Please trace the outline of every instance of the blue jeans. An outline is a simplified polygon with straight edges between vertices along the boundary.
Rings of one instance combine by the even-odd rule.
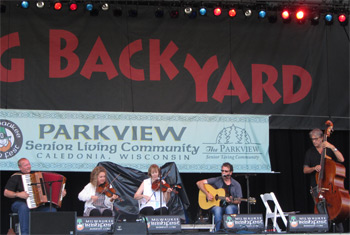
[[[11,208],[12,212],[18,213],[19,220],[20,224],[21,233],[22,235],[26,235],[29,234],[29,215],[30,211],[37,211],[46,212],[50,212],[50,207],[46,206],[41,206],[35,209],[30,210],[27,205],[26,202],[20,201],[16,201],[12,204]],[[57,211],[56,208],[52,207],[51,210],[52,212],[56,212]]]
[[[225,207],[216,206],[211,209],[211,211],[215,217],[214,216],[215,230],[217,232],[220,230],[222,218],[224,213],[227,214],[237,214],[238,212],[238,206],[234,204],[232,204]]]

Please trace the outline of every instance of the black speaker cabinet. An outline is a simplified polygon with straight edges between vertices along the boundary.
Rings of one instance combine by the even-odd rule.
[[[29,224],[30,234],[76,234],[76,212],[30,212],[30,219]]]
[[[117,235],[118,234],[129,234],[146,235],[148,234],[147,229],[147,224],[144,222],[117,222],[113,224],[111,229],[113,233],[113,234]]]

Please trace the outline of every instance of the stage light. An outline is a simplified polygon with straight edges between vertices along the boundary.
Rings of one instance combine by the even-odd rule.
[[[251,17],[252,15],[252,10],[250,8],[246,8],[243,10],[245,17]]]
[[[72,11],[76,11],[78,7],[76,2],[75,1],[71,1],[69,4],[69,9]]]
[[[164,10],[162,8],[158,7],[155,12],[155,17],[160,18],[164,16]]]
[[[187,7],[184,9],[184,13],[187,15],[190,15],[193,11],[192,7]]]
[[[220,16],[222,12],[221,8],[219,7],[215,7],[213,11],[213,14],[216,16]]]
[[[338,15],[338,19],[339,23],[343,26],[346,26],[348,23],[348,18],[345,13],[339,13]]]
[[[171,18],[178,18],[179,14],[179,11],[176,9],[172,9],[169,13],[169,14]]]
[[[197,12],[191,7],[186,7],[184,10],[184,12],[188,17],[193,19],[194,18],[197,16]]]
[[[116,17],[118,17],[122,16],[122,8],[119,6],[117,6],[113,11],[113,15]]]
[[[88,3],[85,5],[85,9],[88,11],[92,11],[93,9],[93,4],[92,3]]]
[[[258,14],[258,18],[261,19],[262,19],[266,18],[267,14],[265,10],[264,9],[260,9],[262,10],[259,10]]]
[[[329,25],[333,24],[333,14],[331,13],[326,13],[325,17],[324,18],[327,25]]]
[[[303,9],[299,9],[299,11],[298,9],[295,15],[296,19],[297,19],[298,23],[303,23],[305,22],[306,14],[304,10]]]
[[[320,14],[318,10],[313,10],[310,15],[310,20],[312,25],[317,25],[319,24]]]
[[[101,7],[102,10],[105,11],[109,10],[109,4],[107,3],[103,3]]]
[[[205,16],[207,13],[207,9],[205,7],[201,7],[199,11],[199,13],[201,16]]]
[[[231,17],[231,18],[235,17],[237,13],[235,9],[236,8],[230,8],[228,12],[229,17]]]
[[[281,14],[281,16],[283,20],[284,23],[286,23],[290,22],[291,18],[291,15],[289,10],[288,9],[284,9]]]
[[[58,1],[57,0],[54,4],[54,9],[57,10],[61,10],[62,8],[62,3]]]
[[[42,1],[37,1],[36,4],[37,8],[43,9],[42,8],[44,7],[45,3]]]
[[[20,4],[21,7],[25,9],[29,8],[29,2],[27,1],[22,1]]]
[[[273,11],[269,11],[268,14],[268,21],[271,23],[275,23],[277,20],[277,13],[274,9]]]

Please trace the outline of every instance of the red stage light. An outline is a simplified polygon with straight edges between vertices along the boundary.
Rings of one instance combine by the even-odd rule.
[[[235,17],[236,15],[236,10],[232,8],[231,8],[228,13],[231,18]]]
[[[288,10],[283,10],[281,15],[284,20],[288,20],[290,18],[290,14]]]
[[[69,9],[72,11],[76,11],[77,9],[77,4],[76,3],[72,3],[69,5]]]
[[[338,20],[340,23],[344,23],[346,20],[347,19],[345,14],[341,14],[338,16]]]
[[[220,16],[222,12],[221,8],[220,7],[216,7],[213,12],[215,16]]]
[[[296,14],[296,16],[297,20],[301,20],[305,19],[305,14],[303,10],[298,10]]]
[[[57,10],[61,10],[62,6],[62,3],[60,2],[55,2],[54,5],[54,9]]]

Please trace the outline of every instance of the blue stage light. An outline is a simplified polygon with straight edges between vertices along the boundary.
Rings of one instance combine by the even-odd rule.
[[[27,1],[22,1],[21,3],[21,7],[25,9],[27,9],[29,6],[29,2]]]
[[[264,17],[265,19],[267,14],[265,10],[260,10],[258,14],[258,18],[264,19]]]
[[[87,3],[85,7],[86,10],[88,11],[92,11],[93,10],[93,6],[92,3]]]
[[[331,13],[327,13],[325,16],[325,18],[324,18],[326,22],[331,23],[333,20],[333,15]]]
[[[207,11],[205,7],[201,7],[199,11],[199,13],[201,16],[205,16],[207,13]]]

